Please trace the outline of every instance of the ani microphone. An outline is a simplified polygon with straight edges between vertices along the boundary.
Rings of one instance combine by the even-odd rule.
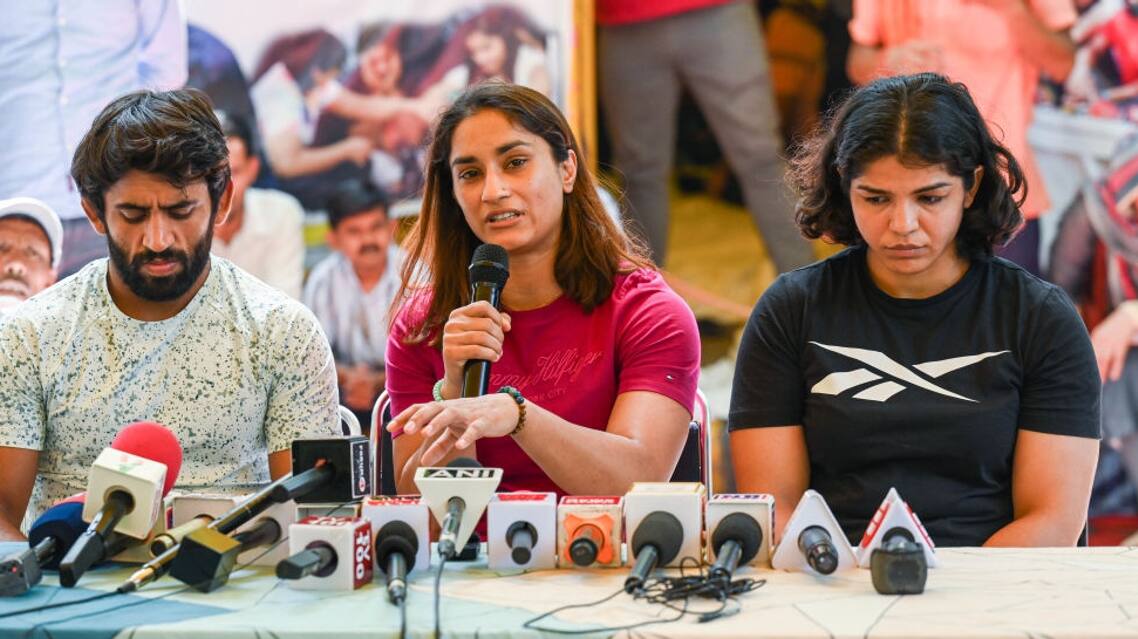
[[[453,560],[468,539],[502,477],[502,468],[484,468],[476,460],[461,457],[454,460],[446,467],[421,467],[416,470],[414,481],[441,527],[437,549],[440,557],[446,560]]]
[[[503,247],[493,244],[483,244],[475,249],[468,271],[470,284],[471,302],[486,301],[499,309],[501,292],[509,278],[508,255]],[[483,360],[469,360],[464,367],[462,397],[474,397],[487,394],[490,372],[490,362]]]

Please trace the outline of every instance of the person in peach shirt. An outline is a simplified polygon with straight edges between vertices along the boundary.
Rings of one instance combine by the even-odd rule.
[[[1039,217],[1050,208],[1046,187],[1027,141],[1027,130],[1031,122],[1034,97],[1041,72],[1060,82],[1070,73],[1074,60],[1074,44],[1065,32],[1078,16],[1071,0],[853,0],[853,17],[849,25],[852,43],[847,63],[848,76],[856,83],[865,84],[876,77],[924,71],[940,72],[967,86],[985,119],[1023,167],[1029,187],[1021,207],[1026,223],[1017,236],[996,253],[1039,275]]]

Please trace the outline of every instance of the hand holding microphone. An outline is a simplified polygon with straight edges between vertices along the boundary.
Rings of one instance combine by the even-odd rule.
[[[501,246],[484,243],[475,250],[469,268],[470,304],[453,310],[443,328],[442,349],[445,369],[441,395],[453,399],[445,403],[436,402],[409,407],[388,425],[388,431],[414,434],[421,431],[427,441],[420,462],[427,465],[438,463],[454,449],[465,450],[481,437],[499,437],[509,434],[517,426],[518,408],[503,397],[487,397],[491,363],[501,358],[506,331],[510,330],[510,316],[498,310],[502,291],[509,276],[507,252]],[[461,401],[456,399],[484,398],[474,401]]]

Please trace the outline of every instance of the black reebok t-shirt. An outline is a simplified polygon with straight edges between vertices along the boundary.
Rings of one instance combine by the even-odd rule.
[[[1099,438],[1099,372],[1085,327],[1065,293],[1000,258],[974,260],[962,280],[939,295],[921,300],[895,299],[882,292],[869,277],[863,247],[855,247],[816,264],[782,275],[763,295],[747,323],[739,350],[729,414],[729,429],[802,424],[809,455],[811,486],[825,497],[852,543],[857,543],[888,489],[894,485],[924,523],[936,545],[977,546],[1013,519],[1011,488],[1013,454],[1018,427],[1044,433]]]

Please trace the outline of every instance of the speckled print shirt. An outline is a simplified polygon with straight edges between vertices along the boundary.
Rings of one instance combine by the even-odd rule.
[[[71,277],[22,304],[0,320],[0,446],[41,450],[38,472],[27,515],[29,522],[56,500],[83,490],[91,463],[122,426],[138,420],[153,420],[170,428],[183,446],[184,458],[176,487],[209,492],[244,489],[269,481],[267,453],[287,449],[295,437],[339,434],[335,369],[330,348],[315,318],[305,307],[216,256],[206,282],[185,309],[168,321],[144,322],[127,317],[113,303],[106,288],[107,260],[95,261]]]

